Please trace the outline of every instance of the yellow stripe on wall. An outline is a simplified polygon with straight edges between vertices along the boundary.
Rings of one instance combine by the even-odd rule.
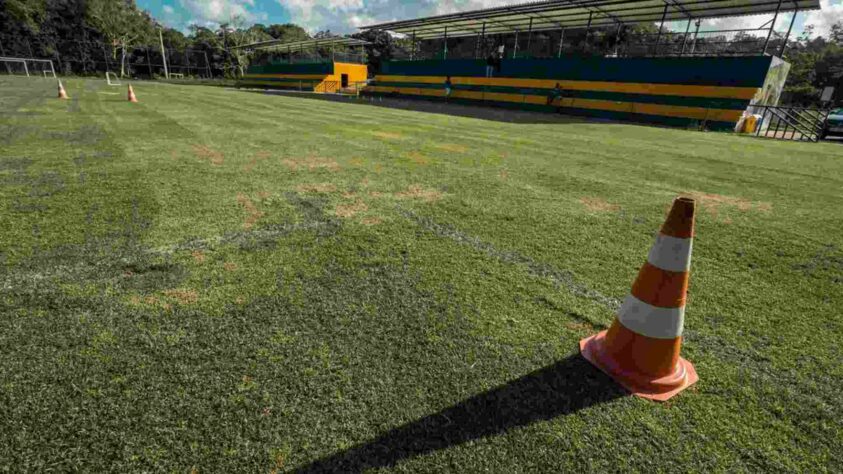
[[[632,83],[593,81],[579,81],[544,79],[505,78],[453,77],[451,83],[478,86],[493,86],[523,88],[552,89],[558,82],[563,89],[573,90],[610,92],[640,94],[714,98],[730,98],[751,100],[759,88],[749,87],[731,87],[688,85]],[[375,80],[381,82],[443,84],[446,77],[425,76],[378,75]]]
[[[553,103],[563,107],[631,113],[727,122],[737,122],[743,112],[739,110],[713,109],[698,107],[628,102],[578,98],[567,98]],[[450,96],[454,98],[543,105],[547,105],[547,97],[535,95],[456,90]],[[409,88],[385,86],[370,86],[365,90],[374,92],[441,97],[445,96],[444,89]]]
[[[324,79],[330,75],[326,73],[326,74],[307,75],[303,74],[260,74],[244,75],[242,79],[264,79],[269,78],[292,79],[300,79],[319,80]]]

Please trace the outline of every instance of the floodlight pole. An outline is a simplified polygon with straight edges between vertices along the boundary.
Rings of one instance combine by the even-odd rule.
[[[159,38],[162,55],[163,65],[164,66],[165,78],[169,80],[169,73],[167,64],[166,53],[164,46],[163,39],[162,29],[159,28]]]
[[[782,45],[779,52],[779,58],[783,58],[787,44],[795,22],[796,17],[799,13],[798,9],[794,11],[787,33],[784,38]]]
[[[765,41],[763,50],[762,54],[767,54],[768,45],[774,30],[778,15],[780,11],[783,0],[779,0],[776,11],[769,30],[767,37]]]

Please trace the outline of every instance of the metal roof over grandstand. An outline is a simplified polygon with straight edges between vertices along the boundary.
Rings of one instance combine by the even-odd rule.
[[[370,44],[369,42],[353,38],[345,37],[332,37],[328,38],[322,38],[305,40],[301,41],[287,42],[283,40],[273,40],[232,47],[231,49],[249,49],[254,50],[271,48],[276,49],[297,51],[302,50],[309,50],[321,47],[348,46],[346,47],[364,46]]]
[[[413,36],[419,40],[446,37],[459,37],[513,33],[519,31],[543,31],[665,21],[692,20],[796,11],[815,10],[820,8],[820,0],[550,0],[407,20],[384,23],[362,27],[361,30],[384,30]]]

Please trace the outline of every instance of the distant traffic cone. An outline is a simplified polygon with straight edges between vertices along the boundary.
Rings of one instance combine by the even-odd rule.
[[[133,103],[137,103],[138,101],[131,85],[128,85],[128,101]]]
[[[612,326],[608,330],[580,341],[581,354],[589,361],[635,395],[657,401],[665,401],[699,380],[692,364],[680,356],[686,297],[689,278],[694,226],[695,200],[688,198],[678,198],[674,202],[669,214],[648,256],[648,260],[641,269],[629,295],[623,303]]]
[[[58,84],[58,99],[67,100],[68,100],[68,96],[65,90],[61,81],[59,79]]]

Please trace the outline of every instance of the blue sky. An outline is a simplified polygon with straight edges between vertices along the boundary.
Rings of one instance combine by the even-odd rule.
[[[243,18],[247,24],[260,23],[268,24],[293,22],[312,32],[328,29],[337,33],[347,33],[355,31],[357,27],[380,22],[483,8],[523,2],[516,0],[261,0],[137,0],[138,5],[168,26],[184,30],[191,24],[215,26],[235,16]],[[802,13],[797,17],[795,30],[800,33],[805,23],[814,25],[818,34],[826,34],[834,23],[843,20],[843,0],[821,0],[823,7],[822,11]],[[773,17],[772,16],[744,17],[714,20],[705,25],[719,28],[751,28],[760,26]],[[776,27],[785,32],[791,17],[789,13],[780,17]],[[684,29],[684,25],[674,27]]]

